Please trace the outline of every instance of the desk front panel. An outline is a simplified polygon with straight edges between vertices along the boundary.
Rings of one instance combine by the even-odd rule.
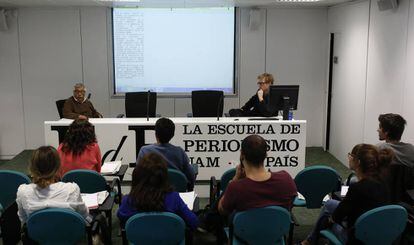
[[[268,143],[268,154],[264,165],[273,171],[286,170],[294,177],[298,172],[304,168],[306,140],[306,121],[302,120],[296,121],[273,121],[269,120],[255,121],[250,121],[245,118],[221,118],[219,122],[214,118],[171,118],[176,126],[175,135],[170,143],[182,147],[189,157],[191,163],[198,164],[199,168],[198,180],[207,180],[212,176],[219,178],[226,170],[235,166],[239,161],[241,142],[246,136],[253,134],[261,135]],[[121,160],[125,163],[135,162],[139,149],[144,145],[155,143],[155,137],[154,126],[157,118],[152,118],[148,121],[136,118],[107,118],[103,119],[89,119],[94,126],[102,155],[103,161]],[[45,121],[45,144],[57,147],[62,140],[66,131],[72,120],[63,119],[58,121]]]

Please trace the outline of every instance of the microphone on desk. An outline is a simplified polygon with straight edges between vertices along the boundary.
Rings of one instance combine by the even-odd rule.
[[[224,102],[224,94],[222,94],[221,93],[220,98],[217,109],[217,121],[219,121],[220,115],[221,104],[222,106]]]
[[[150,97],[150,90],[148,90],[147,93],[147,102],[146,109],[147,111],[146,110],[147,121],[149,121],[149,111]]]

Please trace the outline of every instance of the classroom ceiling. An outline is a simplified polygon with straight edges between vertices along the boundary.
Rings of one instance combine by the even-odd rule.
[[[335,5],[340,3],[352,1],[353,0],[322,0],[318,1],[312,0],[239,0],[139,0],[63,0],[0,0],[0,7],[56,7],[79,6],[98,6],[119,7],[123,6],[136,7],[165,7],[169,8],[192,7],[225,7],[229,6],[246,7],[304,7],[325,7]]]

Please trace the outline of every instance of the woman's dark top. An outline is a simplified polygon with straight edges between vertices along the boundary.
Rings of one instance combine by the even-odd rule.
[[[263,95],[263,100],[264,101],[260,102],[256,92],[256,94],[255,95],[251,97],[241,109],[243,112],[243,116],[255,116],[264,117],[277,116],[277,112],[276,108],[270,105],[269,104],[269,93]]]
[[[347,223],[348,231],[349,231],[347,244],[358,244],[354,236],[354,231],[353,227],[358,217],[367,211],[390,203],[390,192],[386,184],[380,181],[372,179],[367,178],[355,183],[350,186],[346,196],[340,203],[334,212],[332,217],[335,223],[341,224],[342,221],[346,221]]]

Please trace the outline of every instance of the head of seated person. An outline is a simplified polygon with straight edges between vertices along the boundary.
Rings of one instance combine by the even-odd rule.
[[[94,170],[100,173],[101,165],[101,155],[99,147],[97,141],[93,125],[86,120],[82,119],[75,119],[70,125],[67,131],[63,142],[59,145],[58,150],[61,160],[61,175],[62,175],[71,170],[78,169],[85,169]]]
[[[376,146],[368,144],[358,144],[353,147],[352,151],[348,154],[348,158],[350,169],[354,170],[359,181],[360,180],[366,178],[374,179],[379,180],[386,180],[388,172],[389,167],[394,155],[393,151],[389,149],[378,149]]]
[[[406,120],[401,116],[397,114],[389,113],[385,114],[381,114],[378,118],[379,123],[379,127],[377,131],[378,132],[379,140],[383,140],[387,142],[394,143],[398,143],[401,139],[406,124]]]
[[[240,160],[240,161],[243,165],[243,167],[248,168],[246,169],[251,168],[255,169],[264,168],[264,161],[267,155],[267,145],[265,141],[261,136],[255,135],[250,135],[243,140],[241,145]]]
[[[170,142],[170,140],[174,137],[175,129],[175,125],[173,121],[168,118],[161,118],[157,120],[155,126],[155,134],[157,142],[157,143],[161,144],[165,144]]]
[[[60,161],[59,156],[57,152],[53,147],[49,146],[43,146],[34,151],[29,166],[29,170],[32,177],[33,183],[37,185],[41,190],[56,182],[59,180],[58,174],[57,174],[60,167]]]

